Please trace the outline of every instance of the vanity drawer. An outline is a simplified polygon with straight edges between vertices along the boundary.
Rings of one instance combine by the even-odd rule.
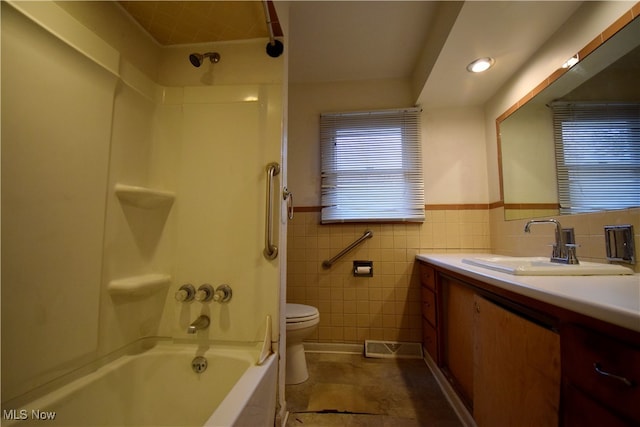
[[[562,355],[562,369],[565,380],[572,384],[594,399],[614,412],[640,423],[640,355],[640,346],[620,341],[594,331],[573,325],[564,325],[561,329]]]
[[[563,403],[564,409],[562,412],[562,427],[585,427],[589,426],[606,427],[629,427],[629,422],[611,413],[609,409],[600,404],[600,402],[592,399],[571,385],[565,385],[563,388]]]
[[[434,291],[436,290],[435,285],[435,270],[431,267],[422,263],[419,263],[420,279],[422,285],[429,288]]]
[[[434,326],[437,326],[436,321],[436,298],[434,292],[428,288],[422,286],[421,290],[422,294],[422,314],[425,319]]]
[[[439,364],[437,353],[437,333],[435,328],[425,320],[423,319],[422,323],[423,343],[423,347],[425,351],[427,351],[434,361]]]

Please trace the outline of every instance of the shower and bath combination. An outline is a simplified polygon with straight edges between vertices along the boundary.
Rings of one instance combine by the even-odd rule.
[[[193,53],[189,55],[189,60],[194,67],[200,67],[204,61],[205,58],[209,58],[211,63],[217,63],[220,61],[220,57],[219,53],[215,52],[208,52],[203,54],[197,53]]]

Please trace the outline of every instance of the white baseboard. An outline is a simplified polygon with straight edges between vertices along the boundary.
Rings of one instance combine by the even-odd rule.
[[[326,353],[349,354],[364,354],[364,344],[353,344],[331,343],[304,342],[305,353]]]

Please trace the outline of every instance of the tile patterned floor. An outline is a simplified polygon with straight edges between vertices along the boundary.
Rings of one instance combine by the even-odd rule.
[[[418,359],[373,359],[351,354],[306,353],[310,377],[304,384],[286,386],[286,397],[290,414],[286,427],[330,427],[334,426],[347,427],[415,427],[419,426],[450,427],[462,425],[439,388],[429,369],[423,361]]]

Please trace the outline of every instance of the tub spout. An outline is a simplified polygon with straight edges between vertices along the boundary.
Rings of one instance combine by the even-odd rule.
[[[207,328],[210,324],[210,320],[208,316],[204,315],[200,315],[196,320],[191,323],[191,324],[188,328],[187,333],[191,334],[195,334],[198,330],[202,330]]]

